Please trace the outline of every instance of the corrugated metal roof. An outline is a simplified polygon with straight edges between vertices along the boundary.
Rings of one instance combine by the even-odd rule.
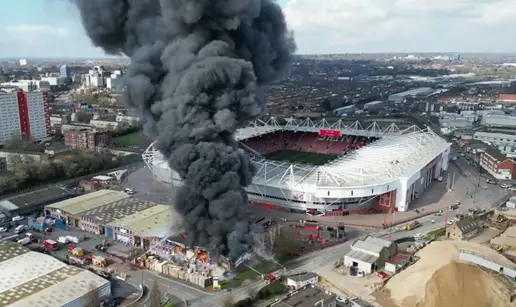
[[[72,215],[77,215],[86,211],[106,205],[110,203],[130,197],[128,194],[119,191],[109,190],[101,190],[95,192],[83,195],[75,198],[69,199],[46,206],[46,208],[50,208],[60,210]]]
[[[116,226],[131,230],[136,235],[143,237],[154,237],[163,238],[170,234],[173,228],[173,223],[178,220],[178,216],[172,206],[164,205],[157,205],[144,210],[114,221],[108,224],[108,226]]]
[[[394,243],[391,241],[375,237],[374,237],[368,236],[365,241],[368,242],[388,248]]]
[[[379,245],[371,242],[367,242],[362,240],[358,240],[353,244],[351,248],[354,249],[359,249],[365,251],[371,252],[372,253],[379,254],[382,250],[384,247],[383,245]]]
[[[345,255],[345,256],[359,261],[371,264],[375,263],[375,261],[379,258],[376,256],[372,255],[359,251],[353,250],[349,252]]]

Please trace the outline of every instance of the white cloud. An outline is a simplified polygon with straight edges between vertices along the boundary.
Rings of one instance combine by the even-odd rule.
[[[516,28],[516,0],[348,0],[286,0],[284,9],[289,26],[295,31],[300,53],[319,53],[332,52],[339,53],[352,52],[411,51],[491,51],[516,51],[516,36],[511,29]],[[502,45],[492,46],[497,38],[504,41]],[[513,50],[493,50],[496,48],[508,48]],[[508,43],[511,35],[514,42]]]
[[[46,37],[50,36],[59,37],[63,37],[68,35],[68,31],[64,28],[48,26],[44,25],[38,25],[23,24],[17,25],[9,26],[5,29],[7,33],[12,36],[23,37],[28,37],[26,36],[37,38],[35,37],[40,37],[44,36]]]

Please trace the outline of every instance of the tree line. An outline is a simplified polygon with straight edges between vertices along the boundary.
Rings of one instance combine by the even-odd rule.
[[[98,172],[104,170],[115,168],[125,163],[127,158],[123,157],[118,157],[108,152],[89,152],[75,151],[69,155],[55,158],[48,161],[36,161],[31,156],[25,155],[18,155],[10,157],[8,163],[12,169],[7,176],[0,177],[0,195],[16,191],[36,185],[62,180],[74,178]]]

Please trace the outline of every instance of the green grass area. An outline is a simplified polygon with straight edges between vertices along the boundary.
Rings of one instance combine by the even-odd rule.
[[[288,150],[284,150],[286,151],[281,151],[268,155],[266,159],[285,162],[304,164],[317,165],[323,165],[334,159],[339,156],[336,155],[316,153],[296,151]]]
[[[446,233],[446,229],[444,226],[443,228],[439,228],[431,231],[426,234],[426,238],[430,240],[434,240],[438,238],[439,237],[444,236]]]
[[[145,146],[146,142],[150,144],[146,137],[140,132],[134,132],[128,134],[122,135],[114,138],[114,141],[118,147],[140,147]]]
[[[240,286],[245,280],[261,278],[260,273],[259,275],[256,271],[261,273],[266,274],[281,268],[281,266],[276,263],[272,261],[266,261],[252,267],[254,268],[252,269],[244,265],[239,266],[237,269],[237,273],[235,277],[230,280],[226,280],[219,282],[222,289],[230,288],[234,288]]]
[[[162,307],[173,307],[177,306],[178,302],[171,300],[167,301]]]

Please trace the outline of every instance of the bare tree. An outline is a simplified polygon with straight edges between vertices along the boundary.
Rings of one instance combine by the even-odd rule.
[[[280,231],[280,226],[281,225],[277,224],[276,225],[269,227],[267,231],[268,231],[268,237],[271,251],[274,247],[276,239],[279,235]]]
[[[97,287],[93,282],[89,286],[89,290],[90,290],[85,296],[85,303],[86,301],[85,307],[98,307],[101,305],[101,301],[99,289]]]
[[[89,123],[93,117],[93,115],[92,113],[88,113],[83,111],[78,111],[80,112],[76,112],[76,118],[75,118],[77,122],[82,123]]]
[[[149,296],[150,307],[161,307],[163,303],[163,296],[160,289],[159,290],[159,285],[154,280],[153,282],[150,289]]]

